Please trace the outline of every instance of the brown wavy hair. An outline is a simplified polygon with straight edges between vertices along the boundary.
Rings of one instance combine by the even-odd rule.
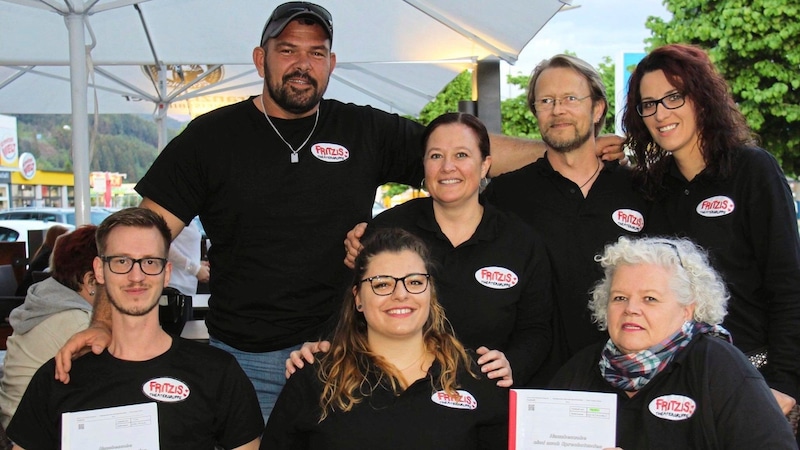
[[[367,338],[367,325],[364,315],[355,310],[354,289],[347,289],[329,352],[320,358],[318,376],[324,386],[320,399],[321,413],[320,421],[324,420],[330,412],[337,410],[347,412],[381,386],[387,386],[398,396],[405,388],[401,381],[400,372],[383,358],[370,350]],[[422,330],[426,350],[434,355],[442,369],[438,377],[432,381],[435,388],[445,390],[449,395],[458,396],[456,390],[459,386],[456,377],[459,370],[466,369],[469,374],[477,378],[471,367],[472,361],[461,344],[454,336],[452,329],[446,320],[443,308],[437,299],[434,283],[432,277],[429,283],[430,295],[430,314]],[[427,273],[431,273],[433,263],[426,245],[417,237],[401,229],[388,228],[378,230],[363,242],[363,248],[355,260],[353,284],[355,290],[363,289],[364,284],[360,283],[373,256],[384,253],[397,253],[408,250],[420,256],[424,263]]]
[[[662,70],[670,83],[686,98],[691,100],[695,109],[695,118],[699,132],[699,146],[706,166],[704,173],[713,177],[727,177],[732,172],[732,163],[737,149],[749,145],[756,145],[756,139],[730,93],[727,82],[718,72],[706,52],[699,47],[682,44],[670,44],[658,48],[649,53],[637,66],[630,78],[622,121],[623,129],[627,135],[625,145],[634,151],[634,175],[643,188],[646,196],[652,200],[662,193],[664,176],[669,168],[672,156],[655,143],[636,107],[641,101],[640,90],[642,79],[647,73]]]

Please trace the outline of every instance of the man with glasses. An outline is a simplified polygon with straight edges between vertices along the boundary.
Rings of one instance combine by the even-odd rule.
[[[607,333],[599,331],[592,321],[588,308],[589,290],[603,275],[594,258],[608,243],[615,242],[620,235],[640,235],[644,229],[647,206],[641,195],[632,187],[630,171],[615,162],[605,164],[596,156],[597,136],[604,125],[608,106],[605,87],[597,71],[584,61],[569,55],[557,55],[542,62],[535,68],[528,86],[528,103],[537,120],[547,151],[544,158],[517,171],[492,179],[485,193],[488,201],[503,209],[516,213],[539,232],[547,246],[553,277],[553,297],[556,310],[554,328],[554,347],[546,367],[539,371],[532,383],[535,387],[544,385],[559,366],[580,349],[599,340],[608,338]]]
[[[106,289],[111,309],[112,338],[107,350],[99,355],[90,353],[74,361],[69,385],[53,379],[55,360],[48,361],[34,376],[8,428],[8,434],[18,448],[59,448],[61,413],[84,411],[156,402],[158,439],[161,448],[214,448],[217,444],[226,448],[257,449],[263,423],[254,389],[235,359],[227,353],[204,344],[172,337],[160,328],[158,303],[173,268],[167,259],[171,236],[165,221],[153,211],[142,208],[130,208],[115,213],[104,220],[95,233],[99,256],[94,259],[95,277]],[[98,436],[98,445],[102,448],[113,448],[100,441]]]
[[[350,228],[369,219],[377,186],[392,181],[417,186],[423,178],[421,141],[423,125],[376,109],[323,98],[337,58],[331,50],[334,23],[328,10],[310,2],[288,2],[277,7],[267,21],[253,54],[254,65],[265,81],[261,95],[198,117],[167,146],[135,188],[144,198],[142,205],[163,215],[174,237],[198,214],[213,245],[208,254],[211,270],[209,311],[206,318],[211,343],[234,354],[254,384],[266,419],[284,382],[284,360],[301,344],[324,336],[348,274],[342,262],[341,242]],[[493,136],[493,173],[520,167],[536,158],[544,150],[538,142]]]

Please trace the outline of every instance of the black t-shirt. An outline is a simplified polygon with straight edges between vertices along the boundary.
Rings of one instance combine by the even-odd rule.
[[[212,269],[210,309],[206,320],[211,335],[238,349],[253,352],[273,351],[318,338],[321,324],[331,316],[341,302],[347,271],[343,263],[345,234],[357,223],[369,220],[377,186],[390,181],[417,185],[422,178],[421,125],[382,111],[331,100],[321,101],[319,122],[307,145],[299,151],[297,163],[290,163],[291,150],[283,143],[251,99],[198,117],[165,148],[135,189],[187,223],[198,214],[212,244],[208,254]],[[314,127],[315,115],[296,120],[271,119],[286,140],[296,149]]]
[[[36,372],[8,428],[8,436],[21,447],[32,450],[60,448],[61,413],[153,402],[157,403],[160,447],[164,449],[211,450],[218,444],[230,449],[243,445],[258,437],[263,427],[263,419],[253,386],[234,358],[224,351],[199,343],[175,338],[170,349],[162,355],[147,361],[127,361],[116,359],[106,351],[100,355],[89,353],[75,360],[70,373],[70,384],[64,384],[54,378],[55,362],[52,358]]]

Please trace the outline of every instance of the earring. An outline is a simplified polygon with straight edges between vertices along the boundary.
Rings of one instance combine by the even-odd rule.
[[[359,303],[359,304],[356,305],[356,310],[360,312],[363,310],[363,305]]]
[[[92,290],[89,291],[90,296],[94,296],[96,293],[96,291]]]
[[[479,192],[483,192],[486,188],[488,185],[490,181],[487,177],[482,177],[479,183]]]

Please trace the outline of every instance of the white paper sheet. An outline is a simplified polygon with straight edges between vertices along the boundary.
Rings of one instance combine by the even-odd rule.
[[[158,417],[157,404],[154,402],[140,404],[99,409],[62,414],[62,439],[61,446],[62,450],[123,449],[148,450],[159,450]]]
[[[578,449],[598,449],[615,447],[616,435],[616,394],[573,391],[526,389],[510,389],[510,421],[509,450],[550,450],[567,448]]]

